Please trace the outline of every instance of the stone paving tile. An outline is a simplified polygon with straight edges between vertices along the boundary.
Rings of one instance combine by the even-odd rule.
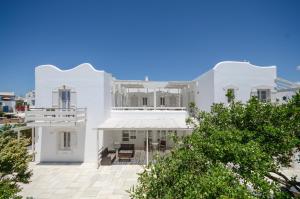
[[[94,164],[78,164],[74,165],[70,164],[67,165],[59,164],[36,165],[31,162],[30,167],[33,171],[33,175],[31,179],[31,183],[29,184],[22,185],[23,190],[22,190],[21,194],[24,198],[28,197],[32,197],[35,199],[58,199],[62,198],[85,199],[102,199],[106,198],[121,199],[129,198],[129,195],[126,191],[136,183],[138,175],[136,174],[143,170],[143,167],[139,165],[120,165],[104,166],[97,169]]]

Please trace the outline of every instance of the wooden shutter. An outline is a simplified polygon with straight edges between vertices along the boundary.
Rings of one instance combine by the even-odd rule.
[[[53,92],[52,90],[52,107],[55,108],[59,108],[59,94],[58,90],[54,90]]]
[[[71,91],[70,98],[70,104],[71,108],[76,108],[77,106],[77,93],[75,91]]]

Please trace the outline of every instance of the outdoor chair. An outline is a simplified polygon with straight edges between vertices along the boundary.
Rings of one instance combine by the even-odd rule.
[[[135,154],[135,148],[134,144],[121,144],[121,145],[118,151],[118,158],[121,159],[125,159],[130,160],[130,158],[133,158]]]
[[[108,150],[107,146],[101,153],[101,165],[110,165],[115,161],[116,157],[116,153],[111,151],[108,151]]]
[[[163,151],[167,150],[166,149],[166,141],[165,140],[161,140],[159,145],[159,149]]]

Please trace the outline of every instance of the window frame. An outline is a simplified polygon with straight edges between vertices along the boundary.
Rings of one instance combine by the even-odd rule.
[[[130,140],[130,131],[128,130],[122,130],[122,142],[129,142]]]
[[[233,94],[233,98],[232,101],[230,100],[231,99],[227,97],[227,103],[232,103],[230,102],[235,101],[234,100],[236,96],[236,93],[234,88],[227,88],[226,93],[227,96],[228,91],[231,90]]]
[[[270,95],[270,91],[271,93],[270,89],[257,89],[257,99],[262,102],[266,102],[270,101],[270,96],[267,95]]]
[[[72,140],[71,132],[67,131],[63,131],[61,132],[60,133],[60,150],[63,151],[71,151],[71,138]]]
[[[144,106],[148,106],[148,97],[143,97],[142,100],[142,105]]]

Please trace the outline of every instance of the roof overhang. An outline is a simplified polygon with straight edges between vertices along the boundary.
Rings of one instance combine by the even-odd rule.
[[[186,125],[186,124],[185,120],[173,118],[117,118],[111,117],[106,120],[95,129],[102,130],[182,130],[189,131],[193,130],[190,126]]]

